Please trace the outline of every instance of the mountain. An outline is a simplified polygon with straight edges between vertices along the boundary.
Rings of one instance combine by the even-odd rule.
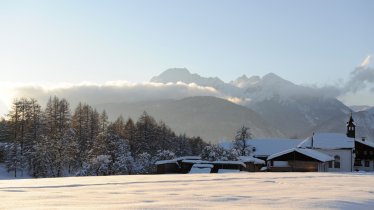
[[[373,141],[374,141],[374,108],[373,108],[363,111],[353,112],[353,118],[355,122],[356,126],[356,138],[360,138],[365,137]],[[310,129],[308,133],[317,132],[334,132],[345,133],[346,131],[346,123],[349,119],[349,115],[345,115],[347,116],[337,116],[330,119]]]
[[[151,82],[160,82],[164,83],[180,81],[187,83],[195,83],[201,86],[211,86],[218,90],[225,96],[240,98],[239,103],[255,111],[274,128],[282,132],[288,137],[293,137],[304,138],[311,129],[333,118],[345,118],[352,110],[335,98],[328,95],[326,91],[322,89],[298,85],[282,78],[274,73],[270,73],[262,77],[256,76],[248,77],[244,75],[233,81],[226,83],[218,78],[205,78],[196,74],[192,74],[186,69],[169,69],[156,77],[152,78]]]
[[[235,104],[223,99],[207,96],[197,96],[176,100],[163,100],[142,102],[130,103],[112,103],[96,105],[95,107],[100,110],[105,109],[111,118],[121,115],[126,118],[130,117],[136,119],[140,116],[143,111],[146,111],[158,121],[162,120],[174,130],[178,133],[185,133],[191,136],[200,136],[205,140],[211,142],[217,142],[224,139],[233,139],[237,129],[244,125],[250,127],[252,133],[254,137],[262,138],[281,137],[285,135],[275,129],[263,119],[260,115],[248,108]]]
[[[350,109],[338,100],[330,97],[326,97],[316,89],[295,84],[284,79],[272,73],[266,75],[260,80],[253,85],[248,86],[245,92],[245,97],[251,99],[247,106],[257,112],[274,127],[286,134],[289,137],[294,137],[303,138],[310,135],[305,132],[310,129],[332,118],[339,116],[343,117],[350,113]]]
[[[354,112],[355,110],[355,112],[368,110],[374,108],[374,107],[369,106],[365,105],[351,105],[353,106],[349,106]]]
[[[198,84],[202,86],[218,87],[226,85],[223,81],[216,77],[212,78],[213,77],[206,78],[201,76],[197,74],[192,74],[185,68],[170,68],[172,69],[168,69],[159,75],[154,77],[150,80],[151,82],[162,83],[166,83],[170,82],[177,83],[175,82],[194,83]]]
[[[227,95],[236,97],[241,95],[241,89],[235,86],[226,83],[217,77],[203,77],[197,74],[193,74],[189,72],[186,68],[170,68],[172,69],[168,69],[159,75],[152,78],[151,78],[150,82],[161,83],[171,83],[182,82],[187,84],[192,83],[194,83],[200,86],[205,86],[212,87],[218,90]]]

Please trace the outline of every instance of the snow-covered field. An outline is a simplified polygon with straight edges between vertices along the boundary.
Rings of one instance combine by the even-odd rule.
[[[69,208],[84,209],[199,209],[356,209],[374,209],[374,173],[347,173],[343,174],[333,173],[233,173],[231,174],[196,174],[174,175],[149,175],[90,177],[78,177],[39,179],[0,180],[0,209],[65,209]]]

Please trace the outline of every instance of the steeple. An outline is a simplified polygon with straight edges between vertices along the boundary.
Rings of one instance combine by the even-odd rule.
[[[349,120],[347,123],[346,128],[347,126],[347,130],[346,133],[347,137],[354,138],[355,138],[355,127],[356,127],[354,123],[353,117],[352,116],[352,112],[351,112]]]

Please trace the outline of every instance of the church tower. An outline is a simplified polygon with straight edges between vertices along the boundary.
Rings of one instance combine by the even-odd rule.
[[[355,127],[356,127],[354,123],[354,121],[352,115],[352,111],[350,117],[350,118],[346,125],[347,129],[346,133],[347,137],[351,138],[355,138]]]

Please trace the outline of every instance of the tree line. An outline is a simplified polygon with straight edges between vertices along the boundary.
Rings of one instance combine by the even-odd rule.
[[[56,96],[49,99],[44,109],[35,99],[29,98],[15,99],[6,119],[0,120],[0,140],[3,157],[0,157],[5,164],[9,172],[13,172],[16,177],[25,173],[35,177],[56,177],[78,175],[101,175],[124,174],[145,174],[154,172],[154,161],[172,158],[176,156],[199,155],[207,145],[200,137],[188,137],[184,134],[177,135],[163,122],[158,122],[145,112],[135,122],[130,118],[126,120],[120,115],[113,123],[109,121],[105,110],[100,113],[88,104],[79,103],[72,113],[69,102],[65,99],[60,99]]]

